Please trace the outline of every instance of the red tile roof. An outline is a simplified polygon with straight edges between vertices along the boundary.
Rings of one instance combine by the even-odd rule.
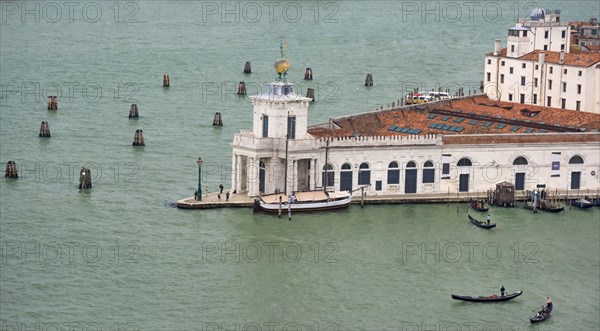
[[[595,51],[591,52],[585,52],[574,49],[569,53],[565,53],[564,63],[565,65],[587,67],[600,63],[600,53]],[[545,53],[545,62],[549,63],[558,64],[560,59],[560,52],[536,50],[520,57],[521,60],[538,61],[540,53]],[[507,58],[507,49],[503,48],[498,56]],[[486,54],[486,56],[493,56],[493,52],[491,52]]]
[[[600,53],[590,52],[579,52],[575,53],[564,53],[564,65],[575,66],[588,67],[598,63],[600,63]],[[545,62],[550,63],[559,64],[560,56],[560,52],[556,52],[536,50],[530,53],[524,55],[519,59],[526,60],[538,61],[540,53],[545,53]]]
[[[592,113],[507,102],[492,100],[484,96],[476,96],[460,99],[456,99],[397,108],[341,117],[333,119],[333,125],[331,131],[326,124],[308,127],[308,133],[315,137],[390,136],[396,135],[427,134],[453,135],[460,134],[493,134],[494,136],[515,133],[576,132],[600,132],[600,115]]]

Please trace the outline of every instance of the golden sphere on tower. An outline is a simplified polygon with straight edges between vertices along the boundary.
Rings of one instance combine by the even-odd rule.
[[[274,67],[277,73],[280,74],[287,72],[290,67],[290,66],[289,62],[285,59],[281,59],[274,64]]]

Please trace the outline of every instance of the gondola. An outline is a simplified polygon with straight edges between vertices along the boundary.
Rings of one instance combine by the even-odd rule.
[[[471,216],[472,215],[468,215],[469,220],[470,222],[478,227],[482,228],[489,229],[496,227],[496,223],[492,223],[488,225],[486,222],[483,222],[479,221]]]
[[[480,212],[487,212],[489,209],[489,207],[486,207],[483,200],[471,200],[471,202],[470,204],[472,209],[473,209]]]
[[[495,294],[488,296],[481,296],[475,297],[452,294],[452,299],[473,302],[495,302],[508,301],[517,297],[524,293],[520,290],[511,294],[507,294],[503,296]]]
[[[551,301],[541,310],[535,315],[529,318],[531,323],[536,323],[541,322],[547,319],[550,315],[553,309],[553,305]]]
[[[537,210],[541,210],[547,212],[554,213],[558,213],[564,211],[564,207],[556,207],[550,204],[548,204],[542,203],[537,209]],[[524,208],[532,210],[533,208],[533,206],[529,204],[525,204]]]

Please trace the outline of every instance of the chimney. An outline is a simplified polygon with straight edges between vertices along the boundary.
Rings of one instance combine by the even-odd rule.
[[[496,56],[498,56],[500,53],[501,47],[501,43],[500,39],[496,39],[495,42],[495,49],[493,54]]]
[[[559,63],[560,65],[564,64],[565,60],[564,62],[564,57],[565,55],[564,50],[561,50],[560,55]]]
[[[540,54],[539,52],[539,59],[538,61],[541,66],[545,61],[545,53],[541,52]]]

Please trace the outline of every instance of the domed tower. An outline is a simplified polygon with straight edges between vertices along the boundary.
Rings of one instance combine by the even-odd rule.
[[[285,44],[281,45],[281,59],[275,62],[274,66],[277,76],[275,82],[267,84],[267,92],[250,97],[252,100],[254,108],[253,117],[253,133],[256,138],[280,138],[285,139],[287,134],[287,139],[306,139],[308,106],[311,99],[294,93],[292,83],[287,82],[287,72],[291,66],[284,54]]]

